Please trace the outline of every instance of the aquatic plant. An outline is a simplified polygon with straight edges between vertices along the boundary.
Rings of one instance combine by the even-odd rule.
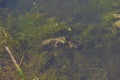
[[[6,41],[8,38],[8,36],[4,29],[1,27],[0,28],[0,38],[1,44],[0,42],[1,45],[6,43]]]
[[[12,52],[11,51],[8,46],[5,46],[6,51],[9,53],[12,60],[18,71],[22,78],[22,80],[25,80],[25,76],[22,70],[16,61],[14,57]]]
[[[2,27],[0,27],[0,40],[1,42],[0,42],[0,51],[4,50],[5,47],[6,51],[10,54],[10,56],[14,64],[22,77],[22,76],[23,80],[25,80],[25,75],[23,73],[22,69],[20,67],[13,56],[13,55],[11,51],[8,46],[12,46],[10,44],[9,41],[13,41],[11,36]],[[9,45],[7,46],[7,45]],[[13,44],[13,43],[12,43]]]
[[[44,1],[46,0],[35,0],[36,4],[33,4],[33,0],[22,0],[18,1],[14,1],[19,5],[17,5],[13,8],[12,6],[12,8],[7,5],[6,4],[5,8],[0,10],[1,15],[2,13],[4,18],[0,18],[0,25],[5,27],[0,28],[0,49],[2,50],[4,49],[4,45],[8,44],[11,50],[15,52],[12,52],[18,55],[22,55],[17,53],[21,52],[25,53],[25,59],[22,63],[23,71],[24,71],[26,75],[28,80],[32,80],[30,79],[37,80],[37,79],[44,80],[42,79],[50,80],[48,79],[55,80],[57,79],[62,80],[85,80],[87,79],[92,80],[96,79],[101,80],[107,80],[108,76],[107,75],[107,70],[113,72],[110,70],[116,70],[112,67],[116,67],[109,64],[111,64],[111,62],[114,62],[115,58],[113,53],[119,53],[119,46],[120,40],[119,36],[120,32],[115,26],[113,26],[111,22],[114,21],[109,13],[111,13],[119,8],[119,0],[111,1],[110,0],[108,5],[108,0],[74,0],[61,0],[63,1],[50,0]],[[66,26],[66,22],[70,26],[66,32],[65,34],[60,33],[60,35],[64,35],[72,41],[79,42],[83,45],[82,49],[69,49],[66,47],[59,47],[55,49],[50,47],[52,46],[50,45],[44,49],[41,48],[41,43],[43,39],[54,37],[54,33],[55,34],[60,31],[63,32]],[[118,58],[115,62],[116,64],[118,59],[119,62],[119,56],[117,54]],[[19,50],[15,50],[18,44]],[[10,10],[12,12],[19,12],[10,14]],[[24,6],[27,2],[28,6]],[[64,23],[63,19],[67,21],[65,22]],[[75,26],[76,23],[81,23],[76,25]],[[112,57],[108,55],[113,55]],[[32,10],[29,9],[32,8]],[[7,37],[4,36],[7,35]],[[75,27],[78,26],[77,28]],[[109,68],[110,65],[111,67]]]
[[[60,22],[59,23],[55,17],[47,18],[42,15],[38,13],[26,13],[25,15],[20,18],[20,25],[18,26],[22,26],[19,28],[21,28],[21,32],[17,33],[18,35],[18,39],[19,41],[23,41],[26,40],[28,44],[28,46],[34,46],[35,48],[35,45],[38,46],[36,45],[40,46],[37,44],[40,44],[40,42],[43,38],[51,36],[57,32],[64,29],[66,27],[65,22],[62,21]],[[39,42],[37,41],[38,39],[39,41]]]
[[[88,26],[85,30],[83,30],[81,34],[80,40],[83,44],[86,40],[89,40],[87,39],[91,34],[92,29],[93,30],[95,26],[93,25]]]
[[[3,50],[4,45],[10,44],[8,43],[12,41],[13,41],[11,36],[6,32],[4,28],[0,26],[0,50]]]

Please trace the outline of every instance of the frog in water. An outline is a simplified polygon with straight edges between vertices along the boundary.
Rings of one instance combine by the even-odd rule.
[[[52,38],[43,40],[42,43],[43,45],[47,45],[51,43],[51,42],[55,42],[55,46],[54,44],[55,48],[59,45],[57,44],[60,43],[65,44],[67,42],[65,37],[63,35],[62,37]]]
[[[77,48],[78,46],[70,41],[67,41],[65,37],[63,35],[62,37],[52,38],[43,40],[42,43],[42,45],[47,45],[51,43],[52,42],[56,43],[54,44],[55,48],[57,48],[59,43],[66,44],[68,44],[69,48]]]

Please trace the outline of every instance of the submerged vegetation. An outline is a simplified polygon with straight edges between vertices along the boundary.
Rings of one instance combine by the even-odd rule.
[[[120,0],[89,0],[35,0],[19,0],[21,1],[14,0],[9,2],[9,0],[0,0],[0,80],[21,80],[21,77],[15,67],[10,57],[7,53],[4,46],[8,46],[11,50],[18,64],[20,62],[21,56],[25,56],[24,57],[21,63],[20,67],[23,71],[26,78],[26,80],[120,80],[119,74],[120,70],[119,71],[120,49],[119,51],[120,45],[120,31],[119,27],[115,25],[115,21],[119,21],[119,18],[114,18],[112,14],[119,14],[120,12],[119,8],[120,8]],[[54,47],[54,41],[47,45],[42,46],[42,41],[48,39],[59,37],[63,37],[61,36],[65,36],[66,40],[72,42],[79,47],[75,48],[68,48],[69,45],[65,44],[57,44],[57,48]]]

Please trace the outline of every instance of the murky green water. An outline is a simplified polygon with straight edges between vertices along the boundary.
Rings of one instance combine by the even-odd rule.
[[[116,14],[120,15],[120,1],[118,0],[60,0],[19,0],[21,1],[15,0],[0,0],[0,80],[22,80],[20,75],[17,71],[8,53],[4,48],[4,46],[8,46],[11,50],[18,64],[20,63],[22,55],[24,57],[20,66],[23,71],[25,76],[26,76],[26,80],[120,80],[119,74],[120,72],[119,66],[120,67],[120,37],[119,38],[120,32],[120,25],[116,26],[114,23],[120,19],[120,18],[115,18],[111,15]]]

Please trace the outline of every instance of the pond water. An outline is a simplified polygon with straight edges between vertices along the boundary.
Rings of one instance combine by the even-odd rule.
[[[62,0],[0,0],[0,80],[120,80],[120,50],[119,51],[120,45],[120,29],[114,23],[120,19],[120,18],[114,18],[111,14],[116,14],[120,15],[120,0]],[[25,79],[21,77],[14,64],[11,58],[7,52],[4,48],[4,46],[8,46],[12,52],[18,64],[22,63],[19,65],[24,74]],[[21,62],[22,56],[24,56]]]

